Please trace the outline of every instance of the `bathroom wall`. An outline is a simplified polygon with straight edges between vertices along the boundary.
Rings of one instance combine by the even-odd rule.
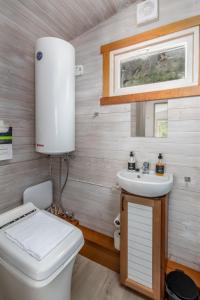
[[[37,154],[34,148],[35,139],[34,120],[34,47],[36,39],[40,37],[49,35],[65,38],[64,27],[60,27],[59,16],[56,16],[56,10],[52,19],[46,14],[47,8],[51,11],[51,6],[46,6],[46,10],[35,1],[8,1],[0,0],[0,120],[8,121],[14,130],[13,148],[14,158],[9,161],[0,161],[0,212],[6,210],[19,204],[22,198],[22,194],[24,189],[29,186],[40,182],[48,178],[48,159],[44,156]]]
[[[148,159],[154,168],[158,152],[163,152],[166,160],[168,171],[173,173],[175,179],[173,191],[170,196],[169,209],[169,258],[187,265],[200,271],[200,224],[199,220],[200,212],[200,103],[200,97],[173,100],[169,100],[169,135],[168,139],[138,138],[130,137],[130,105],[122,105],[101,107],[98,102],[102,94],[102,58],[100,54],[100,45],[146,31],[153,28],[200,13],[200,1],[160,0],[160,12],[159,21],[143,26],[136,26],[136,8],[135,4],[72,41],[76,49],[76,64],[84,64],[84,75],[76,79],[76,149],[75,158],[70,161],[70,177],[63,195],[63,202],[66,207],[72,209],[83,225],[112,236],[113,230],[113,220],[119,210],[119,191],[115,190],[116,172],[127,166],[127,159],[130,150],[134,150],[139,164]],[[191,184],[185,185],[184,176],[191,176]],[[99,115],[95,116],[96,111]]]

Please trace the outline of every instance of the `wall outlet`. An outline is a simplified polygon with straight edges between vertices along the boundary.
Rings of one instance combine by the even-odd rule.
[[[84,74],[84,70],[83,65],[76,65],[75,68],[75,76],[80,76]]]

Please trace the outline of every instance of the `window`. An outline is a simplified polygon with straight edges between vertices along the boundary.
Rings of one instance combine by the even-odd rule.
[[[156,103],[154,106],[154,136],[159,138],[163,138],[168,136],[168,103],[164,102],[160,103]]]

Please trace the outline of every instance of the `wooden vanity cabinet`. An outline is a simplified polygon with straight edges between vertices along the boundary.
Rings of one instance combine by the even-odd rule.
[[[120,280],[123,285],[127,286],[152,299],[161,300],[159,299],[164,299],[165,281],[165,269],[167,254],[167,222],[168,200],[168,196],[164,196],[159,198],[148,198],[138,196],[122,191],[121,196],[121,207],[120,211],[121,215],[121,239],[120,262]]]

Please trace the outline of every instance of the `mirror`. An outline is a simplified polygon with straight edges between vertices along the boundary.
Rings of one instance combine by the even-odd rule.
[[[131,104],[131,137],[149,137],[164,138],[168,137],[168,101],[164,100],[160,101],[137,102]]]

